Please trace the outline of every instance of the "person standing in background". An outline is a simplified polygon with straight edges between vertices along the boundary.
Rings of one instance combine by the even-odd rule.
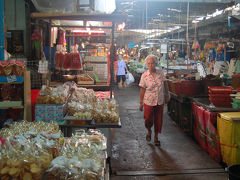
[[[126,87],[126,75],[125,77],[126,71],[126,64],[124,60],[123,59],[122,55],[118,55],[118,59],[117,70],[117,79],[118,87],[121,88],[122,86]]]
[[[157,58],[157,57],[153,55],[150,55],[146,57],[145,61],[148,68],[146,72],[142,74],[141,79],[139,84],[140,88],[140,100],[139,111],[143,111],[144,108],[144,113],[145,127],[146,127],[148,131],[146,137],[146,141],[151,141],[151,133],[152,133],[151,129],[154,124],[154,143],[156,146],[160,146],[160,142],[158,139],[158,134],[161,133],[162,127],[162,121],[164,102],[167,103],[169,100],[169,96],[167,83],[164,82],[164,74],[162,70],[156,70]]]

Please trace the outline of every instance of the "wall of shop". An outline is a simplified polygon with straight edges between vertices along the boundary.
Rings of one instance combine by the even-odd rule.
[[[23,0],[5,0],[5,26],[7,33],[7,37],[9,43],[11,41],[10,38],[18,44],[12,44],[12,45],[19,53],[17,54],[21,54],[23,52],[24,55],[26,51],[26,22],[25,5],[25,1]],[[19,41],[20,42],[17,42],[15,41]],[[15,35],[13,34],[16,33]],[[19,39],[20,36],[20,40]]]

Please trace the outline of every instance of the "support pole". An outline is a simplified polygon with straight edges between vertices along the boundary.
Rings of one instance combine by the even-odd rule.
[[[52,60],[51,62],[52,57],[52,53],[51,48],[52,50],[51,45],[51,39],[52,39],[51,35],[52,21],[53,20],[49,20],[49,63],[50,65],[49,70],[52,66]]]
[[[0,60],[4,60],[4,0],[0,0]]]
[[[112,98],[112,93],[114,82],[114,60],[115,54],[114,39],[114,30],[115,24],[116,23],[112,22],[112,32],[111,36],[112,34],[111,41],[111,53],[109,54],[111,54],[110,71],[111,78],[110,83],[110,98]]]
[[[49,23],[49,55],[48,68],[48,72],[47,83],[46,81],[47,85],[50,85],[51,79],[51,75],[52,61],[52,53],[51,49],[52,51],[51,44],[51,38],[52,40],[51,31],[52,25],[52,21],[50,18]]]
[[[186,34],[187,48],[187,67],[188,67],[190,55],[190,50],[189,37],[188,32],[189,26],[188,28],[189,24],[188,22],[189,20],[189,3],[188,1],[187,8],[187,25]]]
[[[148,29],[148,12],[147,7],[148,9],[147,4],[147,0],[146,1],[146,29]]]

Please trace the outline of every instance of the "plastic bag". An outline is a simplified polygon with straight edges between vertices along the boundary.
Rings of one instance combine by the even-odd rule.
[[[134,82],[135,80],[133,76],[130,72],[127,72],[126,77],[126,81],[127,85],[128,85]]]

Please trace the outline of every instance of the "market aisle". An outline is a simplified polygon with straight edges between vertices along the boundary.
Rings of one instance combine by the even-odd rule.
[[[224,171],[221,166],[209,157],[193,139],[181,131],[173,122],[166,113],[166,107],[165,107],[163,127],[163,133],[160,135],[161,147],[157,147],[153,145],[153,142],[149,143],[145,140],[146,131],[144,127],[143,118],[143,112],[138,111],[139,95],[139,90],[137,86],[133,86],[125,89],[116,90],[115,95],[120,107],[120,115],[122,124],[122,128],[114,130],[112,141],[113,147],[112,152],[111,165],[113,173],[111,177],[112,180],[125,179],[159,179],[168,180],[172,179],[177,180],[224,180],[228,179],[228,175]],[[159,176],[153,176],[153,174],[157,174]],[[140,176],[136,176],[137,173]]]

